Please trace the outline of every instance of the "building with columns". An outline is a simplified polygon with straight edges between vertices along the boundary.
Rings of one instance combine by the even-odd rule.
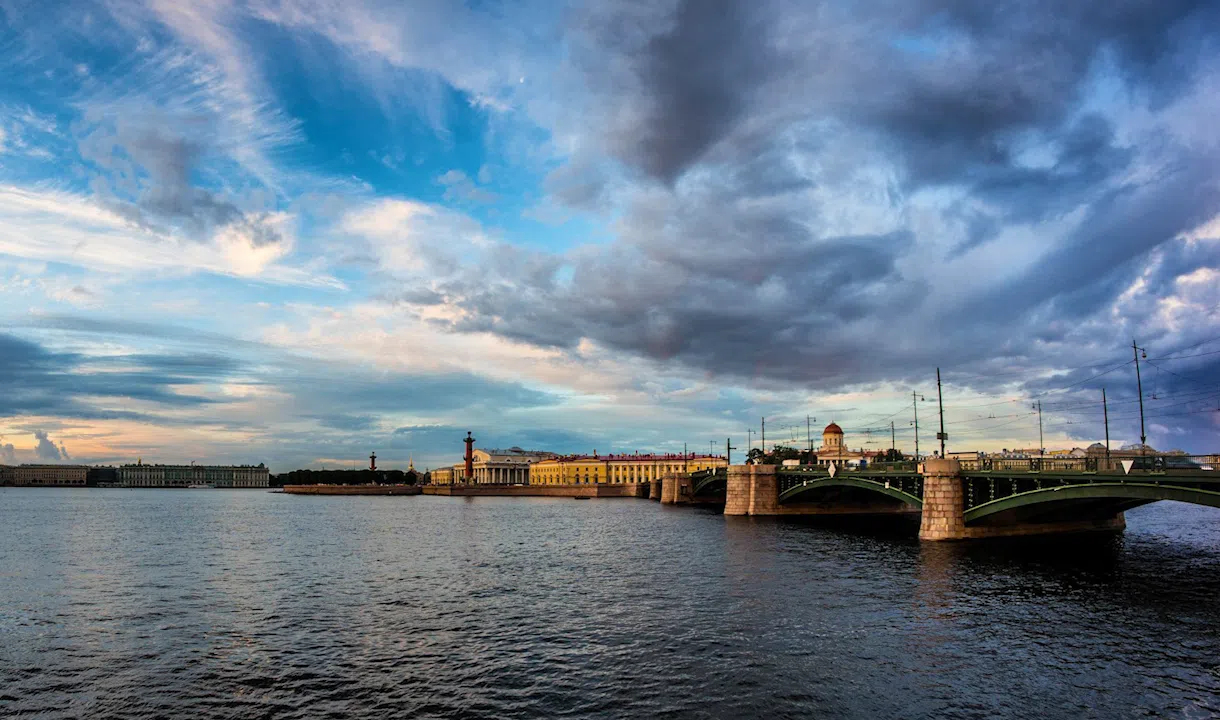
[[[599,456],[595,451],[593,455],[576,455],[551,458],[531,465],[529,484],[624,484],[654,481],[670,474],[680,474],[727,466],[727,460],[721,456],[692,454],[685,456],[678,454],[615,454]]]
[[[263,464],[252,466],[155,465],[141,463],[120,466],[117,471],[117,479],[119,487],[170,488],[184,488],[194,486],[210,486],[218,488],[267,488],[269,484],[269,469]]]
[[[625,484],[655,481],[669,474],[691,473],[714,468],[727,467],[727,460],[722,456],[691,454],[685,457],[681,454],[642,453],[599,455],[596,451],[591,455],[574,455],[560,456],[555,453],[525,450],[515,447],[505,450],[473,449],[472,484],[487,485],[539,484],[556,485],[583,484]],[[464,462],[431,470],[430,483],[434,485],[464,484]]]
[[[460,473],[460,469],[453,466],[444,466],[428,471],[429,484],[436,485],[449,485],[453,484],[455,479]]]
[[[847,448],[844,438],[844,433],[841,427],[832,421],[824,430],[822,437],[823,443],[816,453],[818,466],[826,466],[833,462],[836,466],[851,465],[857,465],[868,456],[864,451],[853,451]]]
[[[473,477],[471,481],[475,484],[495,484],[499,485],[526,484],[530,483],[530,468],[533,464],[554,457],[553,453],[537,451],[529,451],[516,447],[505,449],[473,449]],[[455,481],[463,483],[464,465],[454,465]]]

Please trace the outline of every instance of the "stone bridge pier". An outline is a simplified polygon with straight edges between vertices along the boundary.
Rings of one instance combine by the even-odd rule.
[[[773,465],[730,465],[727,470],[725,515],[779,515],[777,467]]]
[[[660,499],[662,504],[683,504],[691,502],[692,496],[692,482],[689,475],[677,474],[666,474],[661,483]]]
[[[659,501],[662,499],[662,478],[658,477],[653,479],[649,482],[649,499]]]
[[[924,463],[924,483],[923,504],[919,536],[920,540],[945,540],[964,539],[968,537],[964,516],[965,504],[960,462],[956,459],[927,459]]]

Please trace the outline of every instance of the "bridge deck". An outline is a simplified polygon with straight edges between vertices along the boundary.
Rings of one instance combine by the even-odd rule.
[[[1220,507],[1220,472],[1198,463],[1175,467],[1175,463],[1186,464],[1180,457],[1144,458],[1144,463],[1133,463],[1129,471],[1117,463],[1041,462],[1036,459],[1018,462],[988,463],[963,471],[964,502],[967,522],[973,522],[998,513],[1040,504],[1090,500],[1112,499],[1114,507],[1128,507],[1159,500],[1172,500]],[[780,503],[799,501],[807,493],[834,487],[854,487],[882,493],[916,506],[922,505],[924,476],[911,470],[909,462],[861,469],[837,469],[834,473],[823,467],[781,468],[777,472]]]

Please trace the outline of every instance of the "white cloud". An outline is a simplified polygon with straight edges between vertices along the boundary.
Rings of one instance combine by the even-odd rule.
[[[339,223],[338,231],[364,239],[369,250],[378,260],[382,270],[394,276],[423,278],[454,272],[461,266],[476,259],[480,249],[489,246],[490,241],[479,224],[469,217],[441,207],[405,199],[380,199],[358,207],[348,212]]]
[[[102,270],[114,273],[138,273],[150,270],[171,274],[198,272],[253,277],[271,283],[339,288],[344,287],[336,278],[280,263],[291,250],[291,240],[259,245],[252,239],[249,227],[225,226],[208,242],[197,242],[174,236],[162,236],[134,226],[118,215],[79,195],[51,189],[30,189],[0,185],[0,253],[30,260],[63,263],[91,270]],[[286,228],[289,219],[283,213],[268,215],[268,221],[278,228]]]
[[[261,240],[267,233],[256,233],[251,225],[244,222],[234,223],[222,228],[216,233],[215,240],[233,272],[244,277],[253,277],[261,275],[269,267],[292,252],[293,240],[289,229],[290,219],[286,213],[273,213],[259,219],[259,224],[273,231],[275,241],[267,242]]]

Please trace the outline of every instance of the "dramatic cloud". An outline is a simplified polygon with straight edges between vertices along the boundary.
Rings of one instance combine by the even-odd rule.
[[[594,193],[618,213],[616,245],[530,261],[548,269],[505,283],[520,253],[488,257],[432,285],[432,302],[460,308],[455,331],[487,331],[542,345],[574,348],[582,338],[733,379],[796,381],[827,389],[843,383],[904,379],[938,364],[965,365],[1002,354],[1023,361],[1028,354],[1015,339],[1044,334],[1047,317],[1070,326],[1107,309],[1133,281],[1151,249],[1181,245],[1179,238],[1220,213],[1217,145],[1206,137],[1176,131],[1179,106],[1208,89],[1219,15],[1208,2],[1079,6],[1065,13],[1034,2],[979,8],[949,3],[852,7],[775,2],[753,5],[682,2],[668,5],[597,4],[574,24],[575,68],[589,89],[580,128],[566,126],[584,152],[601,151],[640,181],[607,186],[602,165],[562,169],[561,196],[584,208]],[[1108,340],[1137,329],[1146,337],[1153,328],[1115,327]],[[555,282],[564,267],[571,282]]]
[[[57,462],[65,459],[69,459],[67,452],[62,445],[56,446],[55,442],[50,439],[45,431],[36,429],[32,432],[38,444],[34,448],[35,455],[41,460],[49,462]]]

